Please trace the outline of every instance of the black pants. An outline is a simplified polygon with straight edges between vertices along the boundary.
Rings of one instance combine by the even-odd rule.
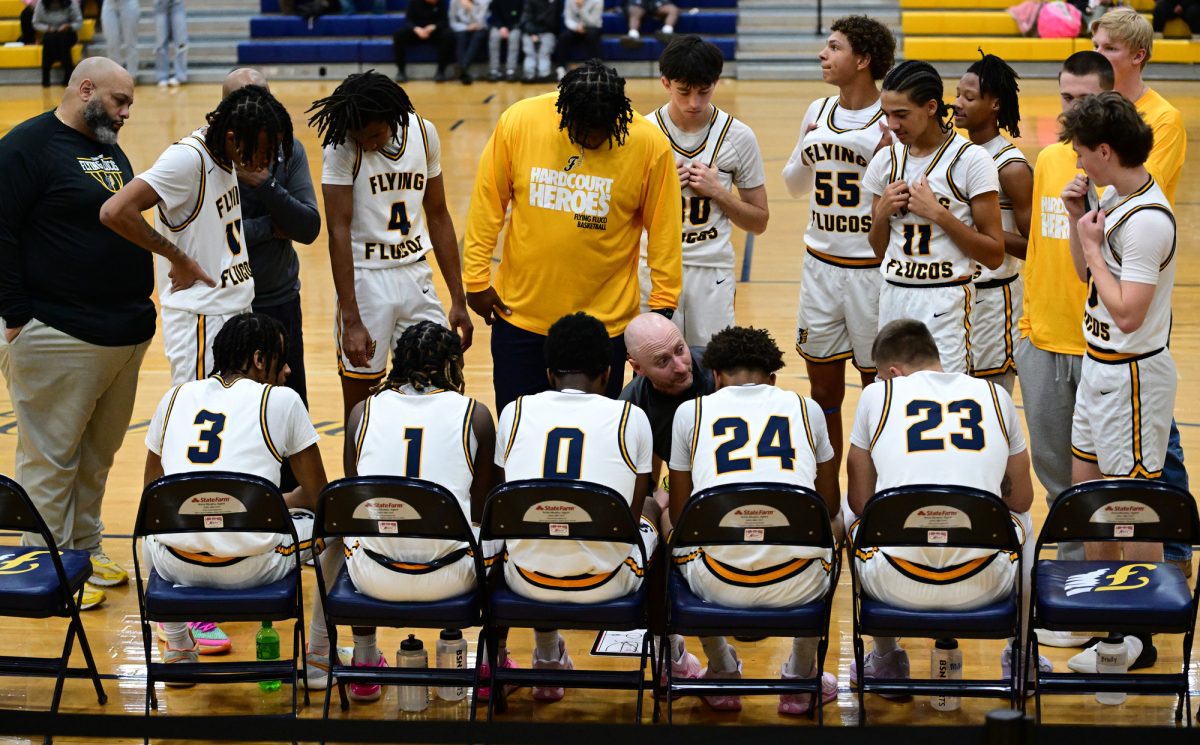
[[[453,59],[455,48],[454,35],[441,25],[426,40],[418,37],[411,26],[403,26],[395,32],[393,38],[393,47],[395,62],[399,72],[406,72],[407,56],[409,47],[426,44],[434,45],[437,55],[437,68],[439,72],[444,72]]]
[[[1159,32],[1163,31],[1166,23],[1176,17],[1174,9],[1177,5],[1183,5],[1183,11],[1179,17],[1183,18],[1190,28],[1193,34],[1200,33],[1200,3],[1193,0],[1158,0],[1153,11],[1152,22],[1154,31]]]
[[[31,45],[36,43],[36,32],[32,25],[33,9],[30,5],[21,10],[20,18],[21,42],[26,45]]]
[[[565,66],[570,59],[570,52],[577,46],[582,46],[585,51],[585,59],[601,58],[601,28],[587,27],[582,35],[566,28],[559,34],[555,50],[555,66]]]
[[[497,418],[504,407],[520,396],[535,394],[550,389],[544,355],[545,336],[521,329],[498,318],[492,326],[491,345]],[[622,334],[610,339],[611,346],[610,355],[611,364],[609,382],[604,395],[616,399],[623,386],[624,369],[626,362],[626,348]]]
[[[42,82],[44,86],[49,86],[49,71],[54,62],[61,63],[64,73],[64,84],[68,81],[73,71],[74,65],[71,55],[72,48],[77,42],[76,31],[68,30],[59,32],[53,31],[47,32],[43,35]]]
[[[277,305],[265,306],[254,305],[253,310],[278,320],[284,327],[287,346],[286,362],[291,370],[285,386],[296,391],[307,408],[307,392],[302,329],[302,315],[300,299],[298,295],[294,300]],[[298,483],[286,459],[284,460],[281,477],[281,490],[285,492],[295,489]]]

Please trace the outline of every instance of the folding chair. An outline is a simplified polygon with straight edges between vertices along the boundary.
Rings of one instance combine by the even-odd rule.
[[[1172,673],[1082,674],[1038,673],[1035,683],[1036,714],[1040,721],[1042,693],[1121,692],[1179,696],[1175,719],[1180,722],[1186,709],[1188,727],[1192,723],[1188,680],[1191,649],[1200,594],[1200,586],[1191,591],[1181,569],[1167,562],[1103,561],[1038,560],[1033,567],[1029,629],[1085,631],[1106,630],[1142,634],[1167,633],[1183,635],[1183,670]],[[1044,546],[1064,541],[1113,541],[1196,544],[1200,533],[1200,521],[1193,497],[1186,491],[1160,481],[1140,479],[1114,479],[1086,482],[1067,489],[1053,503],[1037,541],[1037,557]],[[1029,634],[1030,653],[1036,656],[1038,645],[1036,634]]]
[[[478,580],[476,589],[458,596],[431,602],[393,602],[374,599],[357,591],[345,566],[336,577],[325,578],[319,562],[315,562],[331,648],[337,650],[337,625],[462,629],[483,625],[483,593],[484,575],[482,551],[456,498],[440,484],[417,479],[381,476],[369,476],[334,480],[322,493],[318,507],[315,538],[376,537],[442,539],[467,543]],[[475,667],[462,670],[449,669],[361,668],[341,664],[332,654],[330,675],[336,679],[343,711],[349,706],[345,685],[352,682],[379,684],[461,685],[472,688],[470,719],[475,720],[480,654],[477,650]],[[332,685],[327,686],[322,717],[328,719]]]
[[[297,657],[304,666],[304,617],[301,578],[301,549],[291,518],[278,487],[263,478],[247,474],[215,471],[165,476],[148,485],[142,494],[132,538],[142,636],[146,660],[146,716],[157,707],[156,682],[205,683],[231,683],[281,680],[292,684],[292,705],[289,715],[263,715],[285,720],[294,719],[297,711]],[[137,542],[149,536],[191,532],[243,532],[284,534],[291,537],[296,571],[268,585],[244,589],[209,588],[174,585],[153,569],[143,581]],[[295,619],[292,654],[289,659],[276,661],[204,662],[169,665],[152,661],[152,622],[185,622],[199,619],[227,622],[253,622]]]
[[[820,496],[808,488],[776,483],[745,483],[711,488],[692,495],[672,533],[668,556],[674,557],[674,549],[707,546],[747,546],[770,545],[824,548],[833,556],[828,588],[820,598],[804,605],[780,608],[728,607],[703,600],[694,593],[679,570],[672,568],[667,585],[667,626],[659,649],[668,649],[667,636],[671,633],[694,636],[812,636],[819,637],[815,677],[790,680],[784,678],[676,681],[663,654],[656,662],[667,670],[666,692],[668,723],[672,718],[673,694],[697,694],[717,692],[733,695],[759,695],[806,692],[813,694],[817,719],[822,724],[821,681],[828,644],[829,619],[840,569],[840,553],[831,530],[829,514]],[[737,513],[752,508],[754,517],[739,517]],[[655,715],[657,719],[659,704],[656,700]]]
[[[647,662],[652,656],[651,633],[644,634],[637,671],[586,670],[556,671],[502,668],[498,663],[498,628],[547,628],[593,630],[623,630],[648,629],[645,581],[635,592],[608,602],[591,604],[542,602],[519,595],[505,584],[502,561],[496,561],[491,569],[487,594],[488,618],[486,649],[492,676],[488,710],[489,721],[495,709],[504,711],[504,684],[631,690],[637,691],[635,721],[640,723]],[[480,541],[522,539],[592,541],[637,545],[644,567],[650,566],[639,533],[638,521],[623,498],[611,488],[590,482],[541,479],[511,481],[492,490],[484,509]],[[553,502],[555,517],[543,518],[537,506]]]
[[[1018,567],[1012,593],[1000,600],[972,610],[909,610],[866,596],[861,587],[856,557],[850,558],[853,593],[853,642],[856,665],[860,723],[866,723],[865,693],[948,695],[971,697],[1006,697],[1012,709],[1018,707],[1022,672],[1019,655],[1021,579],[1019,568],[1021,545],[1010,512],[999,497],[981,490],[960,486],[916,485],[885,490],[875,495],[866,505],[852,541],[848,536],[848,551],[877,547],[974,548],[1016,553]],[[1010,679],[864,679],[864,635],[897,637],[995,639],[1013,638]],[[994,560],[1008,561],[1008,557],[1000,556]]]
[[[89,552],[84,550],[59,550],[48,528],[24,489],[10,478],[0,475],[0,530],[14,530],[38,534],[45,547],[0,546],[0,564],[5,568],[0,574],[0,616],[42,619],[56,617],[69,619],[61,655],[56,657],[0,656],[0,675],[54,677],[55,685],[50,706],[51,715],[57,714],[65,677],[91,677],[99,703],[103,705],[107,699],[78,611],[85,583],[92,571]],[[69,662],[76,635],[86,663],[86,668],[70,668]],[[53,740],[48,734],[43,741],[49,743]]]

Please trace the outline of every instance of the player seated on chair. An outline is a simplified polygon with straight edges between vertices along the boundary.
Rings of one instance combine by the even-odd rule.
[[[288,458],[300,486],[283,497],[290,509],[300,544],[293,546],[289,535],[262,533],[178,533],[146,537],[143,546],[146,562],[166,581],[185,586],[239,589],[278,582],[296,567],[292,551],[309,549],[314,520],[311,509],[327,481],[317,442],[318,435],[297,392],[280,386],[288,375],[283,325],[269,316],[253,313],[230,317],[213,343],[214,372],[210,377],[173,386],[160,401],[147,431],[146,485],[164,475],[220,470],[251,474],[279,484],[283,458]],[[193,629],[207,624],[161,623],[158,633],[166,639],[165,663],[195,662],[200,649]]]
[[[456,333],[433,321],[421,321],[405,329],[395,347],[391,373],[378,384],[370,396],[352,409],[345,440],[344,467],[346,476],[398,476],[421,479],[443,486],[455,496],[467,520],[482,513],[483,502],[496,481],[491,461],[494,452],[495,426],[487,406],[463,395],[465,384],[462,344]],[[329,542],[322,551],[322,572],[327,582],[334,583],[344,562],[356,590],[374,599],[393,602],[433,602],[462,595],[477,586],[474,565],[467,543],[436,539],[363,537]],[[330,658],[329,639],[319,594],[315,598],[309,627],[308,688],[322,690],[328,685]],[[377,648],[375,627],[353,627],[355,667],[387,667],[386,659]],[[383,693],[379,684],[350,683],[348,696],[357,701],[376,701]],[[420,438],[410,437],[415,428]]]
[[[670,469],[670,517],[674,524],[692,494],[711,487],[744,482],[776,482],[818,490],[832,515],[839,510],[838,470],[820,406],[815,401],[775,386],[777,372],[784,365],[781,351],[766,330],[733,326],[714,334],[704,354],[704,365],[714,372],[717,391],[681,404],[674,415]],[[691,547],[678,549],[673,559],[692,591],[704,600],[726,606],[780,608],[811,603],[827,591],[832,566],[830,552],[821,548],[766,546]],[[723,636],[700,638],[709,664],[702,672],[696,658],[685,650],[683,636],[671,636],[672,675],[684,678],[741,678],[741,661]],[[815,675],[817,637],[796,637],[782,672],[783,678],[806,678]],[[812,694],[782,694],[778,710],[782,714],[804,714],[810,710]],[[703,696],[707,704],[718,710],[741,710],[740,697],[729,695]],[[822,697],[826,703],[837,698],[837,678],[827,671],[822,678]],[[728,445],[736,439],[743,446],[728,453]]]
[[[540,478],[587,481],[610,487],[627,500],[634,515],[641,515],[640,534],[647,557],[652,555],[658,542],[657,525],[662,511],[649,495],[653,436],[646,415],[631,403],[604,398],[610,370],[609,336],[602,322],[581,311],[559,319],[549,329],[545,345],[545,361],[552,390],[520,398],[503,408],[497,429],[495,461],[508,481]],[[638,590],[646,572],[637,546],[594,542],[520,540],[509,540],[503,578],[515,593],[540,601],[558,603],[604,603]],[[534,669],[562,670],[574,667],[557,629],[535,629]],[[533,687],[533,698],[540,701],[557,701],[564,696],[563,688]],[[511,667],[502,640],[498,653],[503,665]]]
[[[872,352],[880,380],[864,389],[857,410],[847,462],[849,508],[859,515],[876,492],[902,486],[933,483],[975,488],[999,495],[1011,512],[1022,543],[1033,534],[1029,513],[1032,497],[1029,457],[1016,408],[1007,392],[995,382],[942,371],[938,348],[927,326],[909,318],[886,323],[875,340]],[[862,593],[887,604],[908,609],[968,610],[997,602],[1012,592],[1020,557],[986,549],[962,548],[887,548],[854,545],[854,554]],[[908,678],[909,657],[893,637],[874,637],[874,648],[865,658],[864,678]],[[1007,645],[1001,659],[1005,678],[1009,677],[1011,650]],[[1027,580],[1030,561],[1021,566]],[[855,667],[852,663],[850,677],[856,681]],[[1050,663],[1038,660],[1044,670]]]

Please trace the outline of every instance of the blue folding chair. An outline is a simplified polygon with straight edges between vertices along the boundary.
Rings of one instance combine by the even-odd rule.
[[[866,692],[894,694],[943,695],[1008,698],[1011,709],[1019,705],[1022,675],[1019,652],[1021,573],[1018,569],[1011,594],[991,604],[971,610],[909,610],[866,596],[861,587],[856,558],[850,557],[853,592],[853,642],[856,665],[860,723],[866,723],[864,700]],[[850,552],[876,547],[975,548],[1015,553],[1019,565],[1021,546],[1009,509],[999,497],[981,490],[961,486],[915,485],[881,491],[868,502],[847,545]],[[1013,639],[1010,679],[865,679],[864,674],[864,645],[862,636],[877,636],[934,638]],[[1002,555],[995,560],[1010,560]]]
[[[0,562],[5,568],[0,574],[0,616],[42,619],[56,617],[69,619],[61,654],[57,657],[0,656],[0,675],[55,677],[55,685],[50,706],[51,715],[58,712],[65,677],[91,677],[100,705],[106,704],[107,699],[78,611],[85,583],[92,573],[89,551],[57,548],[51,533],[26,492],[18,483],[0,474],[0,530],[14,530],[38,535],[45,547],[0,546]],[[76,635],[86,663],[86,668],[70,668],[70,658]],[[49,743],[53,740],[48,734],[43,741]]]
[[[775,483],[745,483],[709,488],[690,497],[672,533],[668,556],[674,556],[674,549],[708,546],[748,546],[771,545],[828,549],[832,558],[828,590],[818,599],[800,606],[778,608],[728,607],[700,599],[692,590],[679,570],[671,570],[667,588],[667,626],[659,649],[668,649],[667,636],[671,633],[694,636],[808,636],[819,637],[815,677],[787,680],[780,678],[721,680],[691,680],[676,682],[662,654],[657,664],[667,671],[666,693],[668,722],[672,719],[673,694],[698,694],[718,692],[730,695],[759,695],[793,693],[812,693],[818,722],[823,723],[821,688],[832,603],[840,570],[840,553],[831,529],[829,514],[821,497],[809,488]],[[753,507],[756,514],[752,520],[736,518],[735,512]],[[655,717],[660,706],[656,699]]]
[[[466,553],[472,557],[478,582],[475,590],[443,600],[426,602],[393,602],[374,599],[357,591],[345,566],[336,577],[324,578],[319,561],[315,565],[332,650],[337,650],[337,625],[462,629],[483,625],[483,595],[484,575],[482,551],[456,498],[440,484],[417,479],[382,476],[344,478],[328,484],[319,500],[315,537],[327,543],[330,538],[364,537],[441,539],[467,543]],[[349,706],[345,685],[352,682],[379,684],[457,685],[472,688],[471,721],[475,719],[480,655],[477,651],[475,666],[465,669],[356,668],[342,663],[332,654],[330,674],[336,679],[343,711]],[[332,685],[326,688],[323,717],[328,719]]]
[[[247,474],[215,471],[164,476],[148,485],[142,494],[132,538],[142,636],[146,661],[146,716],[157,707],[156,682],[231,683],[282,680],[292,685],[291,710],[289,714],[264,716],[294,721],[297,710],[297,657],[304,666],[304,616],[301,580],[301,549],[289,511],[277,486],[263,478]],[[140,567],[138,541],[149,536],[196,532],[244,532],[284,534],[291,537],[296,570],[274,583],[246,589],[205,588],[176,585],[164,579],[153,568],[145,581]],[[276,661],[208,662],[169,665],[152,661],[152,622],[187,622],[199,619],[227,622],[255,622],[295,619],[292,654],[288,659]]]
[[[495,710],[504,711],[504,684],[631,690],[637,691],[635,721],[640,723],[647,665],[652,655],[651,633],[644,634],[637,671],[585,670],[555,671],[502,668],[498,663],[498,628],[545,628],[619,631],[648,628],[646,581],[635,592],[608,602],[587,604],[542,602],[519,595],[505,584],[502,561],[496,561],[489,575],[487,640],[486,647],[491,673],[488,719]],[[636,545],[641,556],[643,568],[650,565],[640,538],[638,522],[627,503],[614,489],[590,482],[540,479],[507,482],[492,491],[484,508],[480,541],[521,539],[591,541]],[[538,505],[553,502],[557,512],[570,512],[569,519],[541,521]]]
[[[1189,667],[1200,589],[1191,590],[1181,569],[1168,562],[1135,562],[1126,560],[1068,561],[1038,559],[1032,572],[1029,628],[1075,631],[1107,630],[1141,634],[1167,633],[1183,635],[1183,664],[1180,672],[1110,674],[1038,673],[1035,683],[1036,714],[1040,721],[1042,693],[1122,692],[1179,696],[1175,717],[1179,722],[1187,711],[1187,725],[1191,726]],[[1114,479],[1086,482],[1067,489],[1053,503],[1037,541],[1037,557],[1044,546],[1063,541],[1180,543],[1194,545],[1200,537],[1200,523],[1195,502],[1189,492],[1163,482],[1143,479]],[[1030,654],[1037,655],[1037,634],[1029,634]]]

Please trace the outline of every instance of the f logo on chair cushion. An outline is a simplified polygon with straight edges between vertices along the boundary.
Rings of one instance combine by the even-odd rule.
[[[34,561],[40,556],[47,555],[49,551],[41,550],[36,550],[18,554],[6,554],[0,555],[0,575],[14,575],[33,571],[39,568],[40,562]]]

